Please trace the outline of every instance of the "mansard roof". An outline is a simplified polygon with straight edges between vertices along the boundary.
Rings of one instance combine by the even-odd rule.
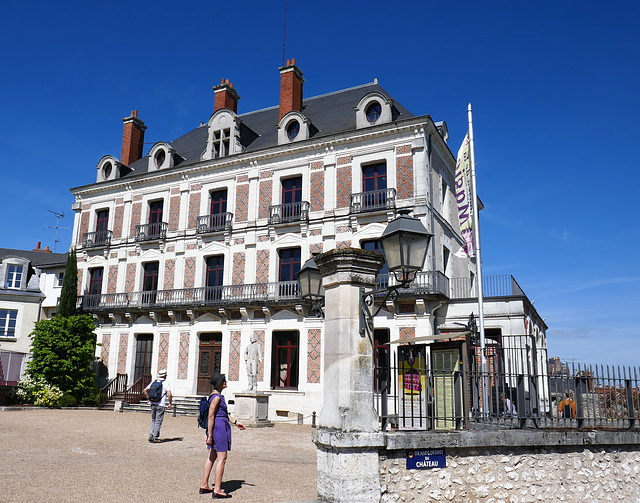
[[[0,262],[1,262],[10,257],[20,257],[29,261],[32,266],[41,267],[45,267],[66,266],[67,260],[67,254],[54,253],[42,251],[32,251],[0,248]]]
[[[356,130],[356,113],[354,109],[365,95],[374,92],[380,93],[389,99],[393,99],[380,85],[375,82],[360,86],[310,98],[304,99],[302,114],[311,121],[314,127],[309,141],[349,131]],[[239,115],[241,121],[240,136],[245,153],[255,152],[277,146],[278,140],[279,106],[268,108]],[[201,157],[206,148],[208,131],[207,124],[202,124],[197,128],[170,142],[176,153],[182,160],[175,166],[183,166],[201,161]],[[128,167],[134,170],[121,178],[128,178],[148,172],[148,154]],[[393,121],[414,118],[413,114],[397,102],[393,101],[392,117]]]

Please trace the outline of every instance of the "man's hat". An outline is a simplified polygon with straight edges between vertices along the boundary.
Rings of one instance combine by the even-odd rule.
[[[166,369],[162,369],[158,372],[158,376],[161,377],[167,377],[167,371]]]

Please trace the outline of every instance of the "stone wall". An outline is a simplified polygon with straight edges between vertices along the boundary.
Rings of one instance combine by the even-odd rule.
[[[581,503],[609,502],[640,503],[640,446],[637,441],[639,432],[538,432],[488,432],[464,437],[466,432],[454,437],[444,434],[451,442],[436,440],[439,435],[423,435],[419,442],[417,437],[406,436],[399,444],[405,443],[407,447],[418,449],[445,447],[447,468],[406,470],[406,449],[383,449],[380,456],[381,502],[452,502],[497,503],[570,502]],[[459,446],[472,443],[480,444],[475,447]]]

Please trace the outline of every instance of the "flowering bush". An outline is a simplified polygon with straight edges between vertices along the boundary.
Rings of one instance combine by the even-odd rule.
[[[24,377],[18,384],[15,394],[16,400],[21,403],[32,403],[37,406],[50,407],[57,407],[60,399],[64,393],[57,386],[49,384],[42,377]]]

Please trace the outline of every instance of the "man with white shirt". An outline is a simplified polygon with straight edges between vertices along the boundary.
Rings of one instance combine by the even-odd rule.
[[[172,401],[172,394],[169,384],[166,379],[167,375],[166,369],[161,369],[158,374],[158,379],[149,384],[143,391],[146,398],[151,407],[151,423],[148,441],[152,443],[161,443],[159,437],[160,429],[163,421],[165,410],[171,409]],[[161,385],[161,397],[156,400],[152,400],[149,395],[152,386],[157,382]]]

